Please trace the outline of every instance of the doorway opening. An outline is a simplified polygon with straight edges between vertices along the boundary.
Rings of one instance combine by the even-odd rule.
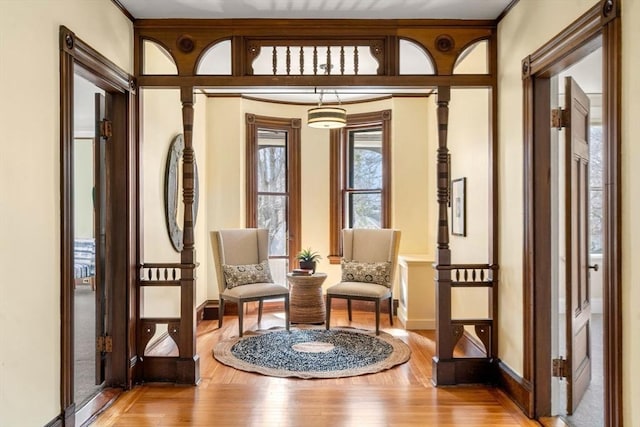
[[[74,73],[74,99],[73,164],[73,215],[74,313],[73,319],[74,337],[74,400],[80,407],[102,389],[104,381],[104,363],[107,356],[97,347],[98,337],[104,335],[105,318],[104,313],[105,296],[104,289],[104,249],[100,244],[104,228],[104,204],[106,200],[103,186],[105,167],[104,150],[100,135],[96,135],[97,111],[101,106],[96,104],[96,95],[100,103],[106,92],[76,73]]]
[[[568,129],[562,126],[551,128],[552,234],[552,250],[551,357],[558,369],[566,359],[574,372],[554,372],[552,379],[552,414],[561,416],[572,426],[597,427],[604,425],[603,355],[603,277],[603,219],[602,215],[603,197],[602,48],[600,47],[576,63],[550,78],[551,111],[570,111],[577,95],[581,97],[586,119],[576,135],[576,120],[569,120]],[[577,144],[583,144],[587,149],[580,161],[584,166],[584,186],[572,181],[570,169],[579,155],[571,155]],[[584,201],[577,207],[575,200]],[[571,269],[580,264],[583,268]],[[572,281],[574,286],[565,286]],[[579,91],[580,95],[571,92]]]

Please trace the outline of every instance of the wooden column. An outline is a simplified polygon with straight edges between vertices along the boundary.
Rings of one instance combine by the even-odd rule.
[[[435,280],[436,284],[436,352],[432,362],[432,379],[435,385],[455,384],[455,366],[452,360],[454,341],[451,324],[451,270],[443,267],[451,266],[451,252],[449,244],[448,210],[449,202],[450,180],[449,151],[447,147],[448,123],[450,92],[450,86],[438,86],[437,105],[438,144],[437,157],[437,187],[438,221]]]
[[[196,352],[196,317],[195,294],[195,277],[196,257],[194,243],[194,214],[193,210],[195,189],[195,180],[194,153],[192,141],[194,96],[192,86],[183,86],[181,90],[184,141],[183,162],[183,194],[184,212],[183,235],[183,249],[181,253],[181,317],[178,331],[173,323],[169,325],[169,333],[178,335],[179,357],[177,364],[177,382],[185,384],[197,384],[200,378],[199,373],[199,357]]]

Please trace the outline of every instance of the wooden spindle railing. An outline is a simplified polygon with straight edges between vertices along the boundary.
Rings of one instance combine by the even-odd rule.
[[[251,64],[264,54],[271,57],[263,59],[266,61],[270,60],[272,75],[312,75],[316,76],[325,75],[359,75],[362,71],[369,75],[380,75],[384,73],[384,69],[381,65],[385,60],[384,43],[380,40],[321,40],[317,41],[307,40],[281,40],[277,42],[273,40],[252,40],[250,47],[247,51],[247,62]],[[361,71],[361,49],[367,46],[371,62],[378,64],[374,69]],[[250,67],[247,74],[252,75],[256,72]],[[298,54],[298,62],[294,63],[294,54]],[[311,52],[309,59],[304,51]]]

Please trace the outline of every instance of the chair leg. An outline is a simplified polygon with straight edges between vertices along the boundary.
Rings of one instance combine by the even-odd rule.
[[[261,322],[263,309],[263,300],[261,300],[259,301],[258,314],[258,324],[262,323]]]
[[[351,323],[352,319],[352,312],[351,299],[347,299],[348,315],[348,319]]]
[[[376,335],[379,335],[380,314],[380,300],[376,300],[375,303],[375,311],[376,331]]]
[[[285,319],[285,327],[288,332],[290,329],[289,310],[290,312],[289,295],[286,295],[284,299]]]
[[[224,299],[220,298],[219,313],[218,312],[219,319],[219,323],[218,328],[221,328],[223,324],[224,310]]]
[[[393,304],[392,302],[393,298],[389,298],[389,313],[390,325],[393,326]]]
[[[238,301],[238,311],[239,331],[239,337],[243,337],[243,318],[244,304],[242,301]]]
[[[326,322],[325,320],[326,326],[326,330],[329,330],[330,328],[331,305],[332,298],[327,293],[326,298]]]

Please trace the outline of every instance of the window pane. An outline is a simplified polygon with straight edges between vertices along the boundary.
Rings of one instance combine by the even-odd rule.
[[[590,236],[590,253],[602,253],[602,228],[603,224],[602,201],[603,196],[602,189],[591,189],[590,192],[589,220]]]
[[[382,189],[382,152],[381,129],[377,128],[375,129],[352,131],[349,134],[349,187],[353,189]]]
[[[589,217],[590,245],[590,253],[602,253],[603,201],[603,193],[602,189],[603,185],[602,142],[602,125],[590,125],[589,156],[589,174],[590,194]]]
[[[603,185],[602,172],[603,174],[602,161],[602,126],[592,126],[590,128],[589,155],[589,179],[591,187],[602,187]]]
[[[286,191],[286,149],[287,133],[283,131],[275,131],[260,129],[258,131],[258,192],[278,192],[282,193]]]
[[[375,193],[347,193],[345,203],[346,209],[345,213],[347,217],[345,222],[351,228],[382,228],[381,218],[382,204],[382,196],[380,192]]]
[[[270,195],[258,195],[258,228],[267,228],[269,231],[270,242],[269,253],[270,256],[284,256],[288,255],[287,248],[287,233],[288,228],[286,220],[287,216],[287,210],[288,196]]]

